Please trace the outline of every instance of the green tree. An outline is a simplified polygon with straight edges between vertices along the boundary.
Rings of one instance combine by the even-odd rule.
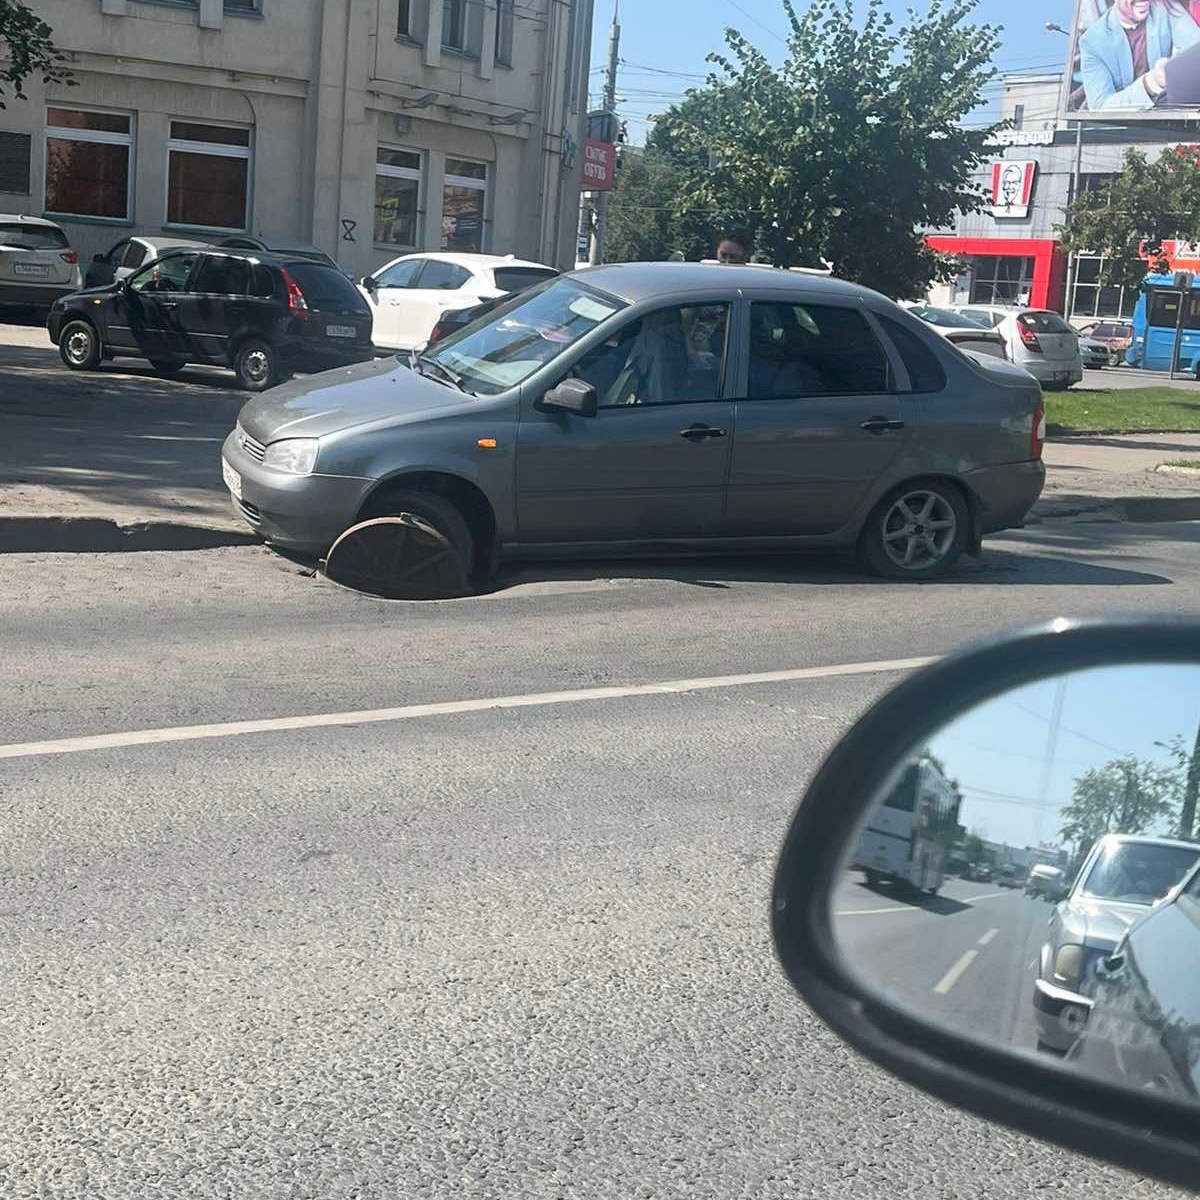
[[[686,183],[680,170],[668,155],[649,147],[642,152],[623,150],[609,207],[606,259],[613,262],[666,260],[674,251],[682,252],[688,261],[710,257],[713,251],[714,230],[701,214],[675,212],[675,204]]]
[[[954,263],[928,248],[920,231],[950,225],[957,213],[981,208],[983,196],[971,178],[993,129],[971,128],[961,120],[982,104],[982,88],[995,74],[989,63],[998,44],[998,29],[968,22],[976,0],[934,0],[925,16],[911,12],[900,27],[880,0],[867,0],[861,21],[850,0],[816,0],[799,16],[792,0],[781,0],[790,28],[785,61],[777,68],[737,30],[726,30],[727,53],[709,56],[717,68],[707,85],[664,114],[654,129],[655,145],[670,148],[688,183],[677,199],[677,212],[704,211],[715,225],[738,225],[753,232],[759,251],[780,267],[831,261],[837,274],[902,299],[923,294],[933,279],[950,277]]]
[[[1192,839],[1196,833],[1196,815],[1197,801],[1200,796],[1200,726],[1198,726],[1194,741],[1190,745],[1179,734],[1164,745],[1175,759],[1180,775],[1184,783],[1177,829],[1179,838]]]
[[[39,76],[43,83],[75,83],[65,65],[66,54],[54,45],[52,28],[20,0],[0,0],[0,110],[6,107],[4,99],[8,88],[19,99],[25,99],[24,85],[29,78]]]
[[[1076,847],[1076,854],[1080,859],[1099,837],[1108,832],[1135,834],[1145,833],[1169,820],[1180,798],[1181,782],[1179,769],[1166,767],[1131,756],[1125,756],[1086,772],[1075,781],[1070,803],[1063,808],[1060,836],[1065,843]]]
[[[1081,192],[1066,210],[1064,222],[1057,228],[1066,250],[1106,255],[1101,271],[1102,284],[1138,288],[1148,268],[1161,272],[1169,269],[1162,244],[1168,239],[1200,240],[1200,176],[1195,148],[1179,147],[1165,150],[1152,161],[1140,149],[1127,150],[1121,172],[1099,188]]]

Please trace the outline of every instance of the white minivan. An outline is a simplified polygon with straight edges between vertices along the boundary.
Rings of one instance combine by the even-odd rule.
[[[1009,361],[1029,372],[1047,389],[1066,388],[1083,380],[1083,370],[1077,331],[1055,312],[1034,308],[973,304],[955,308],[957,312],[983,320],[985,324],[998,330],[1005,338]]]

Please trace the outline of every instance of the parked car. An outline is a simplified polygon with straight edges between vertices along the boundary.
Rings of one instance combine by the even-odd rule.
[[[502,294],[464,309],[447,310],[441,314],[430,335],[429,344],[440,341],[490,312],[519,292]]]
[[[119,241],[106,252],[95,255],[84,271],[83,288],[101,287],[127,277],[141,267],[171,252],[203,248],[207,243],[189,239],[133,236]]]
[[[908,311],[931,326],[938,334],[961,349],[1002,359],[1007,358],[1007,347],[1005,338],[1000,332],[987,326],[982,320],[950,310],[922,304],[905,304]]]
[[[1132,323],[1123,321],[1100,321],[1084,325],[1080,331],[1083,336],[1105,343],[1109,352],[1109,365],[1115,366],[1121,364],[1132,344],[1134,333]]]
[[[1031,869],[1025,883],[1025,893],[1030,896],[1048,900],[1056,903],[1066,895],[1066,888],[1063,871],[1059,868],[1048,864],[1036,864]]]
[[[221,248],[257,251],[262,254],[266,254],[281,257],[307,259],[340,270],[337,263],[330,255],[316,247],[308,244],[293,242],[286,239],[266,239],[245,235],[233,235],[220,240],[216,245]]]
[[[1030,372],[1046,388],[1065,388],[1082,381],[1082,365],[1078,334],[1061,316],[1048,310],[981,305],[957,307],[956,312],[980,318],[1004,336],[1010,361]]]
[[[1194,1103],[1200,1092],[1200,1058],[1195,1051],[1200,1022],[1200,868],[1196,868],[1147,911],[1144,905],[1111,953],[1099,956],[1089,977],[1080,986],[1091,1008],[1080,1016],[1081,1033],[1071,1047],[1067,1058],[1094,1078],[1098,1076],[1121,1086],[1158,1092]]]
[[[43,218],[0,214],[0,305],[47,307],[62,296],[78,291],[82,284],[78,255],[71,247],[66,234],[60,226]]]
[[[393,260],[361,282],[362,289],[373,310],[376,346],[400,352],[415,349],[430,340],[431,333],[444,310],[466,308],[486,299],[509,295],[559,275],[555,268],[514,258],[477,254],[439,252],[407,255]]]
[[[1087,1018],[1088,1002],[1082,994],[1098,960],[1112,953],[1133,922],[1181,881],[1200,860],[1200,846],[1189,842],[1141,836],[1105,835],[1095,843],[1067,897],[1054,910],[1040,955],[1033,997],[1039,1045],[1058,1051],[1069,1050]]]
[[[1110,352],[1106,342],[1080,335],[1079,344],[1081,362],[1084,367],[1090,369],[1101,369],[1110,364]]]
[[[56,302],[50,313],[49,332],[67,366],[75,370],[95,369],[103,357],[145,357],[161,374],[172,375],[190,361],[230,366],[243,389],[261,391],[294,371],[313,372],[372,359],[371,313],[354,285],[336,268],[306,259],[260,256],[213,248],[168,253],[124,279],[102,288],[79,292]]]
[[[336,378],[297,381],[245,407],[224,448],[225,471],[249,523],[270,542],[320,556],[346,528],[368,517],[410,512],[436,527],[469,567],[506,559],[695,551],[856,549],[878,574],[908,579],[939,576],[987,533],[1020,524],[1043,488],[1044,408],[1036,381],[1007,363],[959,355],[904,310],[874,293],[838,280],[733,266],[636,262],[553,279],[412,359],[389,358]]]
[[[1024,873],[1019,867],[1010,864],[1003,867],[996,877],[996,882],[1001,886],[1007,888],[1022,888],[1025,882]]]

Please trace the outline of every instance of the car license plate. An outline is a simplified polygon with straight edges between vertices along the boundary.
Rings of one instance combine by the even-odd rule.
[[[242,500],[242,482],[241,475],[228,464],[227,460],[222,460],[223,477],[224,481],[234,498],[238,500]]]
[[[339,325],[326,325],[326,335],[330,337],[341,338],[355,338],[358,334],[357,328],[353,326]]]
[[[11,264],[11,270],[14,275],[37,277],[48,277],[50,272],[49,266],[43,264],[17,263]]]

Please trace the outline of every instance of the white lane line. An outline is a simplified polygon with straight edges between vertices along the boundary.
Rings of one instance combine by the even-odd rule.
[[[978,951],[973,949],[965,952],[962,956],[946,973],[933,989],[936,994],[945,995],[950,991],[973,962],[978,955]]]
[[[438,716],[666,694],[675,694],[794,681],[911,671],[935,661],[932,656],[688,679],[640,685],[617,686],[410,705],[397,707],[151,729],[31,742],[0,745],[0,760],[84,752],[263,733],[392,722]]]
[[[979,940],[977,944],[980,946],[987,946],[995,937],[999,933],[999,929],[995,928],[992,928],[985,933]]]
[[[832,914],[836,917],[845,917],[857,915],[869,915],[899,912],[913,913],[923,911],[919,908],[914,906],[894,906],[892,907],[878,908],[862,910],[852,910],[838,911]]]
[[[981,901],[1004,897],[1012,893],[1004,891],[972,897],[967,903],[975,904]]]

